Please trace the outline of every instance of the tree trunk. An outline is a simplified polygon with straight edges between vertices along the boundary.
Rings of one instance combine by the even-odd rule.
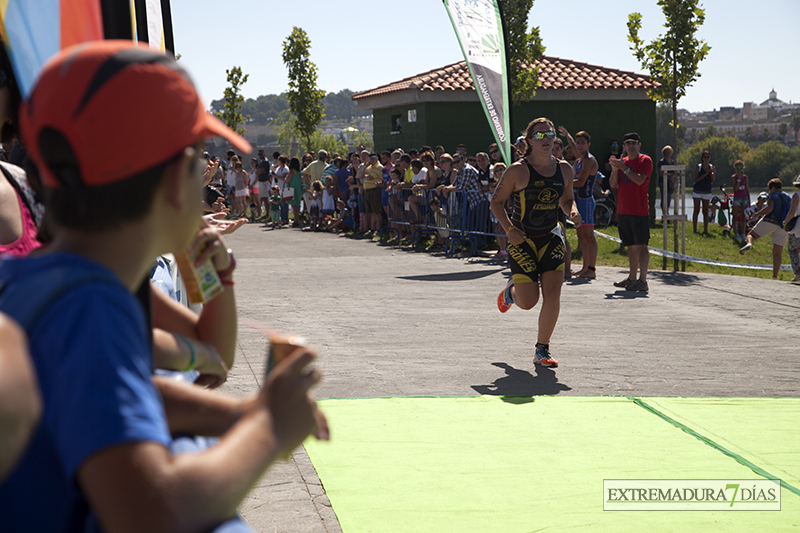
[[[677,161],[678,150],[677,135],[678,126],[677,107],[677,54],[673,50],[673,89],[672,94],[673,128],[673,160]]]

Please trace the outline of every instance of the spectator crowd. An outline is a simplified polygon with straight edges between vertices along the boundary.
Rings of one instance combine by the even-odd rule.
[[[462,143],[450,153],[441,145],[411,149],[395,148],[378,153],[360,149],[342,155],[321,150],[294,159],[274,151],[270,160],[263,149],[251,161],[249,179],[241,178],[241,158],[231,149],[222,161],[206,152],[206,158],[218,164],[207,190],[205,207],[208,212],[228,211],[228,217],[266,223],[275,229],[290,227],[313,231],[325,231],[369,238],[381,235],[381,243],[398,241],[409,245],[416,231],[426,241],[427,250],[443,249],[448,235],[471,234],[477,250],[497,250],[493,259],[507,262],[507,238],[488,206],[493,193],[507,166],[496,143],[472,155]],[[566,276],[595,277],[597,250],[594,215],[595,203],[601,201],[611,209],[611,224],[617,224],[619,180],[612,185],[612,158],[621,161],[627,157],[626,146],[614,139],[604,157],[596,158],[590,153],[591,137],[586,131],[572,136],[561,126],[552,155],[571,164],[575,170],[574,193],[584,222],[575,229],[583,265],[572,272],[569,243]],[[763,192],[751,203],[743,161],[735,162],[736,173],[730,179],[732,194],[713,195],[714,169],[708,153],[703,153],[703,161],[687,172],[694,204],[692,219],[695,231],[702,213],[704,233],[729,200],[731,236],[743,244],[760,218],[782,219],[773,242],[782,247],[788,242],[791,262],[800,265],[793,242],[797,237],[782,229],[791,204],[786,197]],[[677,173],[661,169],[674,164],[672,147],[664,146],[661,158],[638,189],[642,216],[649,215],[649,190],[650,173],[657,181],[664,213],[676,212],[678,202],[671,202],[676,193]],[[512,148],[512,161],[520,160],[525,139],[521,136]],[[763,211],[773,202],[778,204],[774,212]],[[796,280],[800,280],[800,266],[795,269]],[[780,252],[776,251],[776,265],[780,265]],[[566,231],[571,227],[562,219]]]

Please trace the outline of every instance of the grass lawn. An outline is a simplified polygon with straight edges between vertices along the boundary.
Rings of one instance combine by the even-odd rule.
[[[737,252],[741,245],[729,237],[723,237],[721,228],[715,224],[709,224],[709,235],[695,234],[688,222],[686,234],[686,255],[712,260],[734,263],[772,265],[772,245],[769,237],[758,239],[744,257]],[[626,250],[619,251],[619,243],[597,236],[598,254],[597,264],[603,266],[628,267],[628,258]],[[687,262],[685,264],[685,272],[700,272],[766,278],[772,278],[772,271],[724,267]],[[651,254],[650,263],[650,270],[680,270],[680,263],[676,269],[675,261],[669,259],[664,267],[664,258]],[[650,231],[650,247],[663,249],[663,227],[661,222],[657,221]],[[618,229],[615,225],[596,230],[601,233],[615,237],[619,237]],[[577,236],[574,229],[568,229],[567,233],[573,252],[577,246]],[[780,271],[779,280],[790,281],[794,276],[793,271]],[[669,226],[668,231],[667,250],[673,251],[673,229]],[[573,255],[573,265],[581,262],[581,255],[579,251]],[[784,247],[782,264],[789,264],[788,253]],[[680,247],[680,227],[678,238]]]

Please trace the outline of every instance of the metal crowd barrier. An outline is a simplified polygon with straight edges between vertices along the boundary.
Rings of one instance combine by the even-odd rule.
[[[485,242],[486,237],[506,235],[493,231],[495,224],[489,210],[489,203],[485,193],[478,191],[455,191],[447,195],[437,193],[435,189],[422,190],[415,193],[407,189],[389,195],[389,226],[381,229],[379,242],[386,243],[391,237],[395,237],[400,241],[403,235],[409,236],[414,250],[420,251],[423,239],[434,236],[445,240],[444,248],[447,258],[454,254],[457,245],[469,247],[470,256],[476,256],[480,245]]]

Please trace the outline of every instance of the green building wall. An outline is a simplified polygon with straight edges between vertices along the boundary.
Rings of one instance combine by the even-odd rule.
[[[376,150],[401,148],[407,150],[425,145],[434,146],[441,144],[447,152],[452,154],[460,143],[465,144],[470,154],[488,150],[488,146],[495,141],[484,112],[478,102],[453,103],[427,102],[373,110],[373,136]],[[592,139],[591,151],[599,161],[601,171],[605,173],[603,163],[607,160],[611,141],[615,139],[621,143],[624,135],[629,132],[638,132],[642,140],[642,151],[651,156],[655,164],[662,157],[656,151],[656,103],[651,100],[589,100],[563,101],[534,101],[512,106],[514,139],[523,132],[528,123],[535,118],[543,116],[552,120],[556,127],[564,125],[572,135],[582,130],[588,131]],[[655,179],[651,175],[650,192],[652,217],[655,213],[654,208],[656,186]],[[402,133],[393,133],[392,116],[401,116]],[[416,122],[408,122],[408,110],[416,110]]]

